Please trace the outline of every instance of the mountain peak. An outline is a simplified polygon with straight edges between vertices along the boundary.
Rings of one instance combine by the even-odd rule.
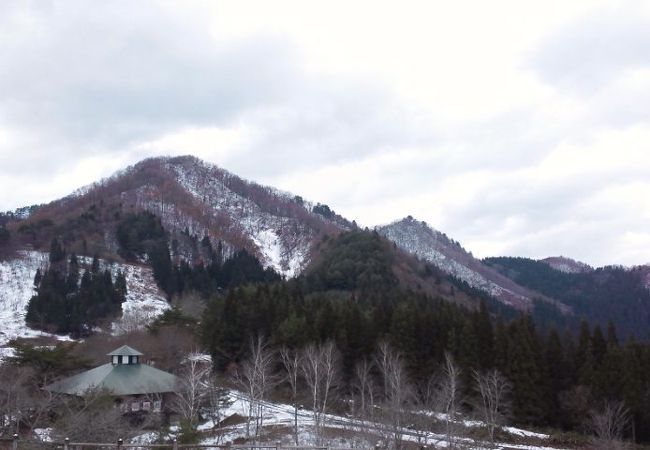
[[[457,242],[450,238],[445,234],[432,228],[425,222],[417,220],[410,215],[388,225],[377,227],[376,230],[404,250],[432,264],[444,272],[466,283],[472,288],[483,291],[506,304],[522,310],[529,309],[534,298],[547,299],[542,295],[520,286],[477,259]]]
[[[169,157],[164,156],[145,159],[94,184],[81,189],[69,196],[38,209],[34,221],[45,220],[52,225],[48,231],[49,235],[61,235],[64,229],[72,246],[89,240],[98,251],[111,255],[115,253],[117,223],[125,214],[146,211],[157,216],[171,240],[184,241],[191,237],[198,239],[209,238],[213,245],[222,245],[226,256],[242,248],[259,258],[266,267],[271,267],[285,276],[292,277],[301,272],[310,261],[312,245],[324,234],[335,233],[348,227],[347,221],[333,213],[329,216],[322,215],[300,197],[243,179],[217,166],[190,155]],[[188,243],[177,256],[191,260],[200,257],[194,245]],[[41,242],[33,242],[34,248],[43,246]]]

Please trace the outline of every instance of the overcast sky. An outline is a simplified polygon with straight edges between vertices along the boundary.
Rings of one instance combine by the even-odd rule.
[[[508,255],[539,257],[562,254],[596,265],[650,263],[650,1],[390,1],[176,1],[0,1],[0,211],[52,200],[148,156],[193,154],[246,178],[326,203],[339,213],[366,226],[386,223],[410,214],[457,239],[477,256]]]

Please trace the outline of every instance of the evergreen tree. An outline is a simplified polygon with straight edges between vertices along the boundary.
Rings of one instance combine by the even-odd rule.
[[[546,370],[546,374],[548,378],[547,385],[549,389],[547,398],[549,414],[547,420],[552,424],[558,426],[566,420],[560,414],[561,410],[559,396],[563,392],[569,388],[571,381],[569,377],[570,373],[567,366],[567,362],[561,340],[555,328],[552,328],[547,338],[544,356],[544,363]]]
[[[511,324],[509,331],[510,339],[510,348],[508,377],[513,384],[513,419],[520,424],[537,424],[542,423],[546,413],[542,375],[538,357],[534,350],[534,338],[530,333],[530,328],[525,317]]]
[[[65,252],[63,248],[57,238],[53,238],[50,245],[49,260],[52,265],[56,264],[65,260]]]

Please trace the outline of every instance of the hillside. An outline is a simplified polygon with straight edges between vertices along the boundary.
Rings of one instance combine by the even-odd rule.
[[[650,325],[650,292],[647,281],[649,269],[645,266],[630,268],[612,266],[588,270],[567,270],[563,267],[555,268],[546,261],[537,261],[527,258],[499,257],[484,259],[485,263],[517,283],[543,293],[548,296],[559,300],[574,309],[577,318],[584,318],[605,328],[611,320],[622,335],[645,339]]]
[[[50,204],[23,208],[1,216],[0,260],[17,260],[27,251],[47,252],[52,238],[58,238],[69,254],[98,256],[107,263],[153,268],[152,275],[168,297],[183,290],[183,282],[206,293],[211,289],[203,272],[193,272],[193,267],[219,266],[243,249],[265,267],[289,279],[304,273],[328,246],[322,243],[344,232],[357,229],[355,223],[339,216],[326,205],[311,203],[298,196],[246,181],[218,167],[190,156],[170,158],[163,157],[148,159]],[[410,217],[376,228],[377,233],[392,242],[390,272],[395,277],[391,282],[416,292],[473,308],[485,300],[493,311],[532,311],[537,319],[563,326],[584,317],[602,324],[613,314],[613,319],[628,333],[640,335],[647,323],[645,310],[637,311],[638,305],[645,305],[650,271],[642,267],[632,270],[612,268],[595,270],[584,264],[565,257],[548,258],[535,265],[537,275],[524,276],[509,265],[496,260],[479,260],[448,236]],[[339,249],[328,277],[337,276],[342,279],[352,276],[356,266],[345,262],[346,251]],[[559,274],[564,287],[560,289],[545,278],[548,271]],[[255,263],[243,256],[238,264],[256,272]],[[263,280],[272,275],[259,274],[243,278]],[[171,280],[173,267],[178,267],[177,279]],[[357,245],[351,241],[341,245]]]
[[[594,270],[592,267],[585,263],[566,257],[560,256],[554,257],[548,257],[540,260],[540,262],[546,263],[552,268],[559,271],[567,273],[583,273],[590,272]]]
[[[174,305],[153,327],[131,334],[156,344],[161,326],[170,339],[179,330],[211,356],[215,369],[226,373],[244,365],[251,352],[251,340],[263,335],[270,348],[308,349],[315,342],[335,348],[341,389],[353,391],[360,364],[376,361],[378,349],[388,344],[396,351],[415,392],[426,386],[451,354],[459,367],[462,395],[475,398],[473,374],[495,369],[512,384],[512,420],[517,424],[578,429],[588,410],[606,398],[626,399],[640,431],[647,423],[645,400],[637,400],[637,388],[648,385],[644,372],[627,369],[629,382],[623,386],[611,385],[622,365],[645,360],[645,344],[618,341],[616,330],[624,338],[649,328],[649,268],[628,269],[617,267],[592,270],[561,257],[538,262],[521,258],[490,258],[480,262],[449,237],[410,217],[375,230],[361,229],[322,205],[246,181],[192,157],[149,159],[53,203],[26,209],[26,214],[3,215],[0,272],[1,311],[7,324],[0,345],[15,337],[35,337],[37,347],[71,335],[88,341],[110,339],[112,335],[140,329]],[[573,401],[586,388],[590,393],[586,402]],[[578,325],[582,315],[601,326]],[[576,333],[553,333],[552,328],[571,327]],[[614,323],[604,339],[603,330],[610,318]],[[183,310],[185,300],[194,310]]]
[[[520,310],[530,310],[533,306],[533,300],[544,300],[568,313],[568,308],[564,307],[542,293],[522,286],[475,258],[459,244],[440,232],[430,227],[424,222],[420,222],[411,216],[384,226],[377,227],[377,231],[388,238],[405,251],[417,256],[422,259],[429,262],[442,271],[466,283],[472,288],[482,291],[508,305]]]
[[[57,340],[69,340],[68,337],[30,329],[24,325],[28,302],[35,292],[34,281],[37,270],[43,270],[48,264],[48,253],[33,251],[21,251],[12,259],[0,262],[0,318],[2,325],[0,332],[0,355],[5,355],[11,352],[6,346],[11,339],[31,337],[45,337]],[[119,271],[125,274],[127,289],[126,301],[122,305],[122,317],[106,325],[106,331],[116,335],[142,328],[170,307],[154,281],[151,269],[145,265],[102,262],[102,265],[115,274]],[[90,266],[90,258],[82,262],[82,266]]]
[[[65,198],[37,208],[27,219],[10,222],[7,227],[14,237],[12,241],[37,249],[45,248],[53,237],[62,235],[64,246],[81,254],[100,254],[110,258],[119,258],[116,229],[120,219],[126,213],[136,211],[148,211],[160,218],[164,229],[180,243],[175,256],[191,261],[202,257],[181,236],[209,237],[215,247],[220,243],[225,258],[238,249],[245,249],[259,258],[264,265],[290,277],[300,272],[309,261],[311,247],[314,241],[324,234],[337,232],[352,225],[323,205],[314,205],[304,201],[299,197],[246,181],[224,170],[188,156],[172,158],[154,158],[143,161],[95,184],[86,187]]]
[[[327,205],[309,203],[298,196],[248,182],[216,166],[188,157],[148,159],[50,204],[26,209],[27,212],[5,215],[11,239],[3,248],[32,249],[46,252],[52,238],[58,237],[68,252],[84,255],[98,255],[108,261],[133,264],[151,261],[141,245],[125,241],[160,239],[167,240],[173,265],[184,261],[190,264],[210,264],[212,257],[224,262],[242,248],[259,259],[263,265],[287,277],[294,277],[303,272],[314,258],[318,258],[323,239],[354,228],[354,224],[333,212]],[[479,296],[460,281],[448,278],[446,273],[417,260],[406,248],[395,253],[392,270],[398,282],[410,289],[473,307],[478,304]],[[522,309],[522,290],[510,283],[508,289],[500,289],[497,300]],[[145,224],[137,216],[143,211],[151,213],[153,222]],[[206,236],[215,252],[207,255],[204,244]],[[125,249],[124,245],[140,247],[138,253]],[[486,294],[493,295],[497,292],[493,289]],[[159,218],[160,226],[154,224]]]

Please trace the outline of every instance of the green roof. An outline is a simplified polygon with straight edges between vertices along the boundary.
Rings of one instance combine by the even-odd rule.
[[[144,355],[140,352],[127,345],[123,345],[123,346],[117,349],[116,349],[106,355],[112,356],[114,355],[131,356],[140,356]]]
[[[80,396],[92,389],[104,389],[116,396],[173,392],[177,390],[178,378],[172,374],[168,373],[145,364],[122,364],[114,365],[109,363],[46,386],[45,390],[54,392]]]

